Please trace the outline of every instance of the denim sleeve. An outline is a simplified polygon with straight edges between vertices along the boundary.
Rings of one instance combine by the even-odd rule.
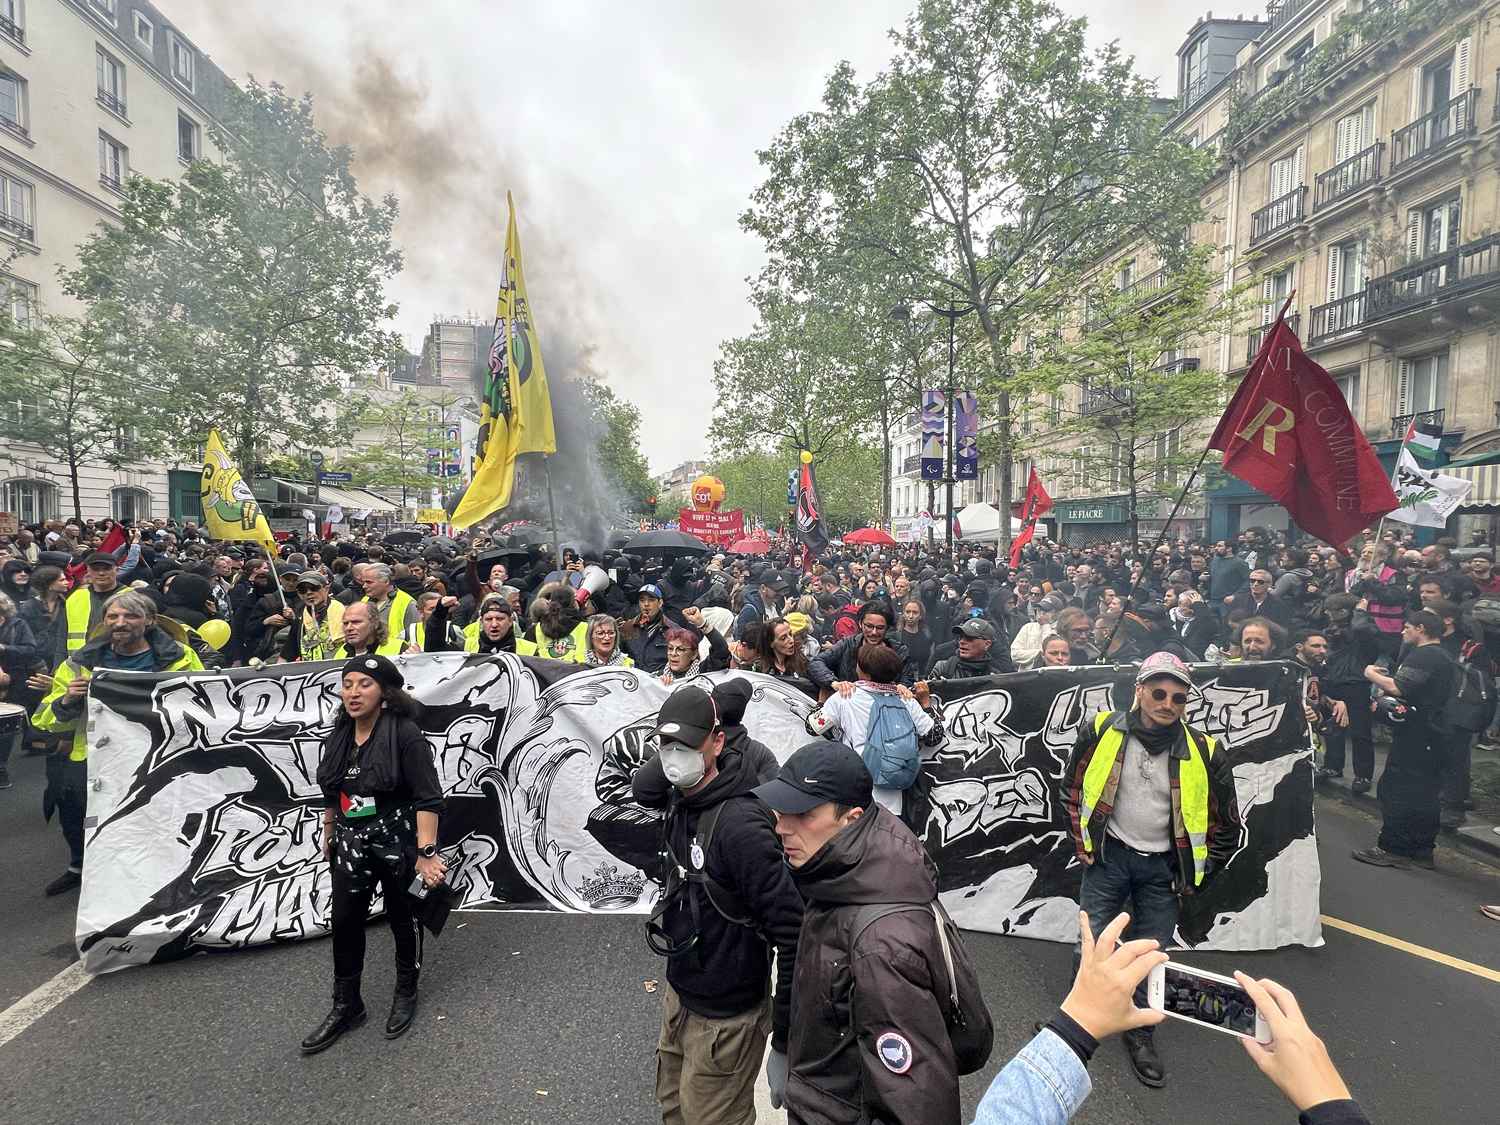
[[[1062,1125],[1072,1117],[1091,1091],[1091,1082],[1086,1069],[1072,1049],[1051,1030],[1043,1030],[998,1073],[978,1106],[973,1125]]]

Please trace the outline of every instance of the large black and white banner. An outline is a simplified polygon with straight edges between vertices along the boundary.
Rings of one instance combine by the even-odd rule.
[[[86,968],[94,973],[211,950],[314,937],[327,931],[329,875],[320,850],[321,794],[314,780],[322,743],[338,701],[338,663],[154,675],[100,672],[90,690],[90,782],[87,851],[76,938]],[[633,669],[593,669],[525,658],[436,654],[400,658],[411,692],[425,705],[419,721],[431,741],[448,804],[439,835],[465,908],[646,913],[655,901],[658,816],[632,803],[629,778],[651,751],[646,738],[669,688]],[[1129,678],[1107,669],[1053,669],[933,686],[950,738],[934,752],[914,795],[927,844],[940,868],[945,905],[968,928],[1062,941],[1075,939],[1078,872],[1058,782],[1080,720],[1129,698]],[[1230,742],[1248,843],[1206,894],[1189,902],[1180,931],[1184,941],[1223,949],[1321,943],[1310,758],[1295,665],[1201,666],[1190,719]],[[756,689],[745,719],[750,732],[784,758],[805,741],[810,699],[772,678],[750,675]],[[740,673],[723,673],[677,687],[688,691]]]

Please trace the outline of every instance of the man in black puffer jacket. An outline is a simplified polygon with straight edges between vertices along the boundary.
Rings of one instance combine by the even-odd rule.
[[[838,690],[838,684],[852,684],[858,679],[856,665],[859,648],[864,644],[881,645],[892,648],[903,658],[903,668],[898,682],[910,688],[917,678],[917,671],[904,645],[889,633],[896,620],[894,608],[884,598],[877,598],[860,607],[856,616],[860,627],[859,632],[838,642],[812,659],[808,667],[807,676],[820,690]]]
[[[803,907],[774,831],[771,813],[751,792],[761,782],[742,755],[727,749],[712,695],[689,683],[675,691],[661,707],[654,736],[661,749],[634,773],[631,792],[642,807],[667,809],[663,828],[668,868],[662,899],[648,926],[648,942],[669,960],[658,1049],[657,1094],[664,1122],[709,1122],[751,1125],[755,1120],[754,1087],[770,1033],[773,1053],[768,1068],[776,1098],[785,1090],[792,978]],[[776,951],[777,979],[774,1006],[770,995],[771,948]]]
[[[952,629],[957,649],[956,654],[936,664],[927,678],[934,680],[982,677],[1016,671],[1007,646],[996,644],[996,631],[994,623],[983,617],[970,617]]]

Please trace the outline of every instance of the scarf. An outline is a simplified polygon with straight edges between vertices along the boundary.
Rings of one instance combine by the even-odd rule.
[[[591,648],[585,654],[585,663],[590,666],[618,666],[624,664],[625,657],[622,651],[617,648],[612,654],[608,661],[602,661]]]
[[[671,672],[669,667],[657,675],[664,684],[669,685],[679,681],[684,681],[696,677],[700,672],[700,658],[695,658],[688,669],[679,675]]]
[[[368,795],[395,789],[400,779],[399,755],[396,740],[397,720],[383,711],[364,745],[355,750],[354,722],[345,718],[337,722],[327,738],[317,772],[317,783],[325,790],[341,790],[351,763],[357,765],[359,772],[354,787],[359,794]]]
[[[1154,756],[1170,750],[1178,736],[1180,724],[1151,729],[1146,728],[1140,710],[1136,708],[1127,713],[1127,727],[1128,733],[1138,739],[1148,753]]]

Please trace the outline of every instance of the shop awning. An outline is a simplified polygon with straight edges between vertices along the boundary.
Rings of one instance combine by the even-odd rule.
[[[342,507],[346,516],[360,509],[369,508],[375,511],[389,512],[395,510],[395,506],[388,501],[364,489],[346,488],[324,484],[320,488],[320,503],[325,507],[336,504]]]
[[[1500,508],[1500,463],[1484,464],[1451,464],[1439,467],[1438,472],[1470,481],[1474,486],[1468,497],[1460,504],[1462,508]]]

